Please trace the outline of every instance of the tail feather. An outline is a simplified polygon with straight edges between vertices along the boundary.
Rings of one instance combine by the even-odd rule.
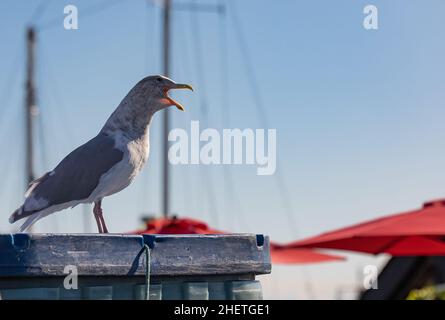
[[[20,226],[19,231],[19,232],[23,232],[30,228],[30,227],[42,217],[41,213],[35,213],[27,218],[24,223]]]
[[[22,206],[13,212],[9,218],[9,223],[13,223],[17,221],[26,217],[32,216],[33,214],[37,213],[38,210],[30,211],[31,212],[26,212],[23,204]],[[34,190],[40,183],[51,175],[51,171],[44,174],[44,175],[37,179],[31,182],[28,186],[28,190],[26,190],[25,197],[25,203],[28,198],[30,198],[31,194]],[[45,208],[41,208],[40,210],[44,209]]]
[[[13,212],[9,219],[9,223],[13,223],[17,221],[18,220],[28,217],[30,217],[42,210],[46,208],[42,207],[37,210],[27,211],[25,211],[24,204],[25,206],[27,200],[32,197],[32,193],[38,185],[48,177],[51,175],[51,171],[44,174],[44,175],[37,179],[31,182],[28,186],[28,188],[25,194],[25,201],[23,205]]]
[[[41,212],[29,213],[24,211],[24,209],[22,205],[21,207],[14,211],[12,215],[10,216],[9,221],[11,224],[17,222],[15,221],[19,220],[23,218],[26,218],[25,222],[19,227],[18,232],[23,232],[27,230],[30,227],[38,220],[41,218]]]
[[[20,219],[21,214],[22,216],[23,210],[23,206],[21,206],[13,212],[9,218],[9,223],[13,223]]]
[[[24,204],[12,213],[9,219],[10,224],[14,223],[19,220],[22,219],[33,216],[47,208],[44,208],[36,210],[26,211],[24,207],[26,203],[26,199]]]

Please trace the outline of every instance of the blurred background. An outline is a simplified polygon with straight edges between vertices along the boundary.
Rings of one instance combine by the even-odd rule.
[[[194,85],[195,93],[174,93],[186,108],[186,113],[171,112],[171,127],[189,130],[191,120],[199,120],[201,128],[277,129],[277,171],[271,176],[256,176],[256,165],[189,165],[171,166],[171,213],[203,220],[219,230],[268,234],[275,242],[286,242],[389,213],[417,208],[426,200],[444,197],[444,174],[441,169],[445,161],[443,117],[445,44],[441,40],[445,2],[412,0],[372,1],[379,11],[379,30],[363,29],[363,9],[370,1],[282,0],[278,1],[248,0],[172,0],[170,78]],[[132,86],[146,75],[162,73],[162,1],[134,0],[4,1],[0,1],[0,177],[0,232],[13,232],[7,217],[21,204],[27,183],[25,171],[25,117],[26,27],[33,25],[36,31],[35,77],[37,109],[33,109],[34,129],[34,170],[37,177],[54,167],[68,153],[97,134],[108,117]],[[369,264],[382,265],[388,258],[347,254],[348,261],[304,266],[274,266],[272,275],[261,277],[265,299],[352,299],[362,287],[363,267]],[[141,218],[148,216],[161,216],[161,116],[157,115],[152,123],[150,160],[141,174],[130,187],[104,201],[103,206],[110,232],[128,232],[142,227]],[[97,232],[90,206],[80,206],[48,217],[36,224],[32,232]],[[63,8],[69,4],[78,7],[79,30],[65,30]]]

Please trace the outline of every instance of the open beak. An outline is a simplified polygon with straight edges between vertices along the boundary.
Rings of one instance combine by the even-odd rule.
[[[171,104],[176,106],[179,110],[184,111],[185,111],[184,107],[179,103],[167,95],[168,91],[174,89],[187,89],[193,91],[193,89],[191,85],[185,84],[175,84],[165,90],[167,99]]]

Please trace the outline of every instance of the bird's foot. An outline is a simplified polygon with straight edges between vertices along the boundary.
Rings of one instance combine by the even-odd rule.
[[[98,229],[99,234],[100,233],[103,233],[102,225],[101,222],[100,217],[96,212],[94,212],[93,211],[94,215]]]
[[[103,216],[103,212],[101,206],[101,201],[97,202],[96,201],[93,209],[93,212],[95,217],[98,228],[98,232],[101,233],[108,233],[108,230],[105,223]]]
[[[109,233],[107,228],[102,214],[100,214],[100,217],[99,217],[101,221],[103,230],[102,229],[103,233]]]

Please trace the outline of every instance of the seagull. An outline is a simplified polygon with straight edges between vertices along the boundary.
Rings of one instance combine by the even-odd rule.
[[[124,98],[108,119],[98,135],[68,154],[55,168],[31,183],[26,191],[24,203],[16,210],[12,214],[9,219],[10,224],[26,218],[18,231],[25,232],[38,220],[55,212],[68,208],[72,208],[82,203],[94,203],[93,213],[96,221],[99,233],[108,233],[101,205],[103,198],[119,192],[128,186],[138,174],[149,157],[149,129],[153,114],[170,106],[176,106],[179,110],[184,111],[184,107],[168,95],[169,90],[176,89],[188,89],[194,91],[189,84],[179,84],[164,76],[156,75],[146,77],[137,83]]]

